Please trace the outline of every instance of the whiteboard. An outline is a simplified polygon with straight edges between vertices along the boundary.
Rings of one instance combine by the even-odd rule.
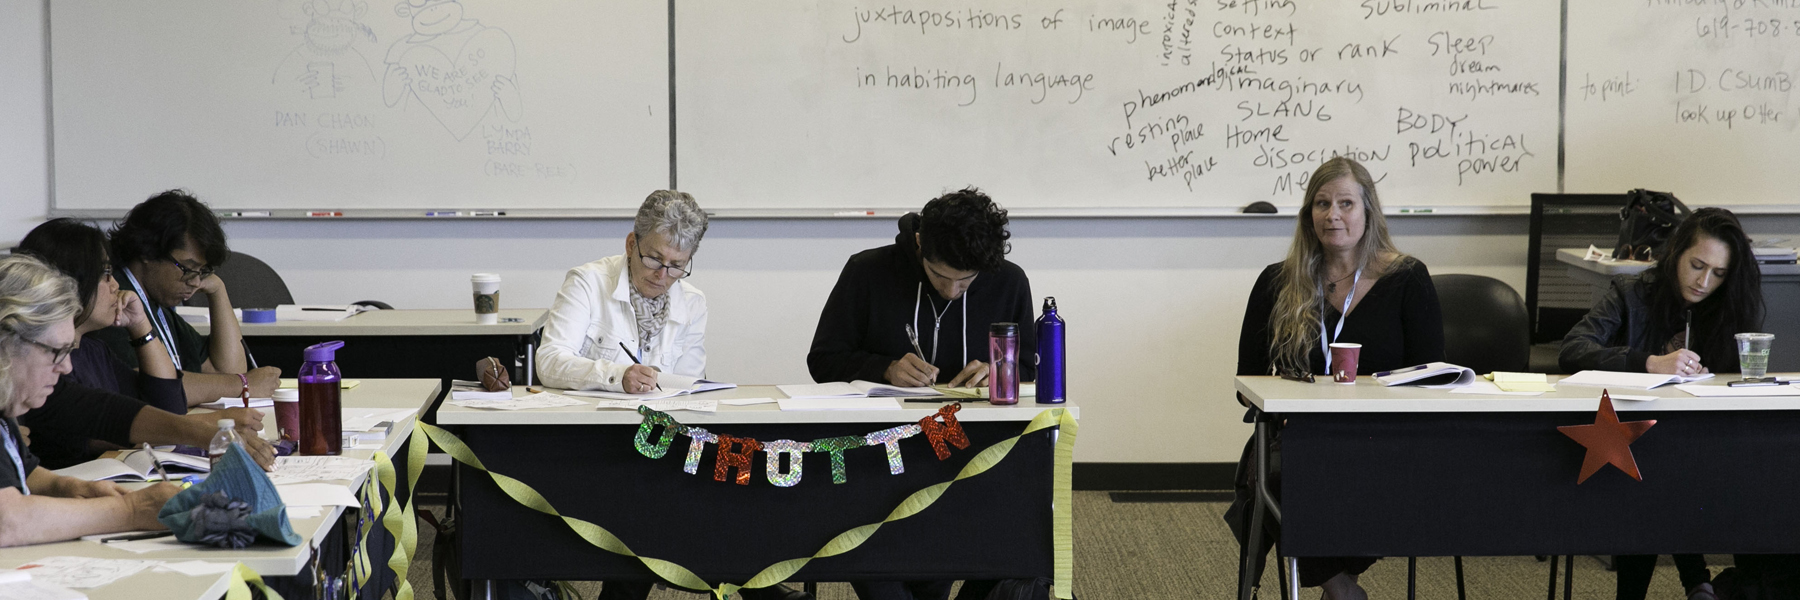
[[[683,0],[676,3],[678,183],[710,208],[775,207],[833,210],[913,208],[948,189],[979,185],[1011,209],[1092,209],[1103,213],[1236,207],[1260,200],[1296,207],[1310,171],[1335,154],[1353,155],[1372,170],[1386,206],[1528,205],[1530,193],[1557,189],[1559,28],[1558,2],[1205,0],[1150,2],[1115,0],[865,3],[806,0]]]
[[[154,2],[58,0],[48,3],[54,210],[125,209],[164,189],[186,187],[215,208],[332,209],[398,209],[516,207],[566,208],[635,207],[647,192],[669,184],[668,5],[664,0],[563,0],[438,2],[420,10],[403,0],[165,0]]]
[[[1793,2],[1714,0],[1702,2],[1648,2],[1624,0],[1581,0],[1568,5],[1568,91],[1565,187],[1570,192],[1621,192],[1638,187],[1673,192],[1690,206],[1773,204],[1800,205],[1800,97],[1793,88],[1800,83],[1800,6]]]

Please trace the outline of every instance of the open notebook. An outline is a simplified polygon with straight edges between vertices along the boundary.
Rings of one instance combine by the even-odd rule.
[[[929,387],[903,387],[887,385],[863,380],[850,382],[834,382],[815,384],[794,384],[777,386],[782,393],[793,399],[840,398],[857,398],[932,397],[944,395],[943,392]]]
[[[718,382],[675,374],[658,372],[658,386],[662,389],[640,394],[582,390],[571,390],[563,393],[569,396],[575,396],[622,400],[654,400],[718,390],[736,388],[738,384]]]
[[[101,481],[106,480],[124,482],[157,481],[161,480],[152,458],[161,463],[172,479],[194,473],[205,473],[210,471],[210,461],[206,458],[170,452],[134,450],[123,451],[120,458],[102,458],[53,471],[60,475],[91,481]]]
[[[1584,370],[1557,381],[1558,385],[1569,385],[1646,390],[1673,383],[1684,384],[1713,378],[1714,374],[1708,373],[1690,377],[1666,374],[1619,372],[1595,370]]]

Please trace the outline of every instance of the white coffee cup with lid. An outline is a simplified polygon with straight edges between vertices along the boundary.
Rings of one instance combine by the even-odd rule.
[[[478,273],[471,276],[471,280],[476,320],[477,324],[498,324],[498,315],[500,304],[500,291],[501,275],[494,273]]]

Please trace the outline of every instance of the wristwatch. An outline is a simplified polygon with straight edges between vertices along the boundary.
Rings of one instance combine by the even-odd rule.
[[[154,330],[142,337],[130,339],[131,348],[140,348],[157,339]]]

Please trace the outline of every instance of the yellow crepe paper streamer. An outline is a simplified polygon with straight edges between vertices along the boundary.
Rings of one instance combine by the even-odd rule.
[[[528,508],[561,518],[576,534],[593,545],[613,553],[637,558],[657,575],[672,584],[688,589],[709,590],[720,600],[743,588],[763,588],[783,582],[812,560],[846,553],[860,546],[884,524],[912,516],[931,506],[954,483],[983,473],[1005,459],[1021,437],[1049,427],[1059,427],[1054,454],[1053,481],[1053,554],[1055,598],[1072,599],[1073,544],[1072,539],[1072,455],[1078,424],[1066,409],[1056,408],[1040,412],[1020,434],[994,444],[980,452],[951,481],[935,484],[911,494],[881,522],[859,526],[838,535],[812,556],[778,562],[766,568],[742,585],[724,583],[712,587],[689,569],[669,561],[636,555],[626,544],[604,528],[590,522],[561,515],[533,488],[511,477],[489,471],[458,437],[442,429],[422,422],[416,425],[457,461],[486,472],[507,495]],[[404,578],[404,565],[394,566],[416,545],[416,535],[403,537],[390,563],[403,585],[394,600],[411,600],[411,590]],[[416,485],[427,443],[423,437],[415,436],[410,442],[409,481]],[[401,509],[410,522],[412,510],[409,503]]]
[[[252,586],[259,588],[268,600],[284,600],[279,594],[265,585],[258,573],[239,562],[234,566],[225,596],[225,600],[252,600],[254,596],[251,590]]]

